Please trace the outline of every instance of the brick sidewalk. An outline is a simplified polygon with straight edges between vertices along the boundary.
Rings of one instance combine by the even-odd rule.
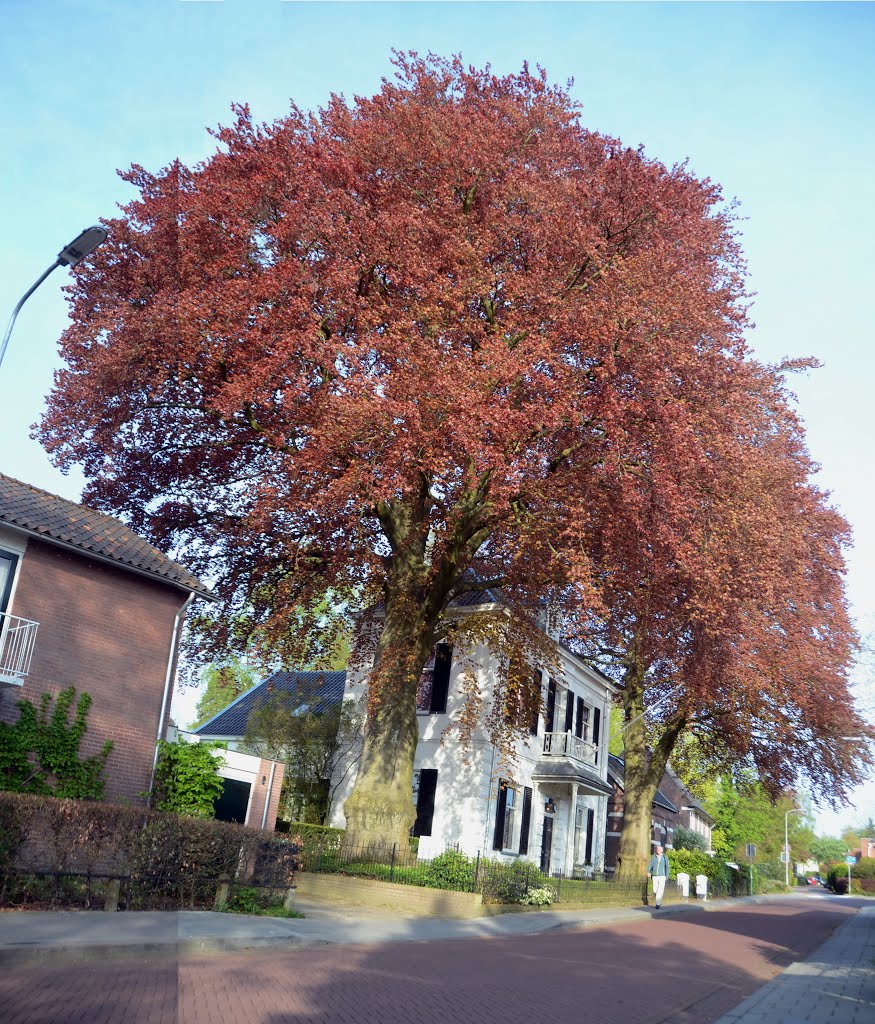
[[[858,1024],[871,1024],[875,1019],[875,907],[867,907],[842,925],[806,962],[796,963],[723,1017],[717,1024]]]
[[[811,954],[853,910],[843,905],[798,901],[730,909],[693,916],[649,919],[584,931],[565,930],[511,938],[397,943],[392,945],[332,947],[166,959],[20,969],[0,980],[0,1003],[5,1024],[283,1024],[470,1024],[525,1024],[586,1019],[601,1024],[709,1024],[720,1017],[788,965]]]

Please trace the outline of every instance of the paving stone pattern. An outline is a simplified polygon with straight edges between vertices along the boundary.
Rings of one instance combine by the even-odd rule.
[[[855,1024],[873,1024],[875,1020],[875,907],[866,907],[840,927],[828,941],[807,961],[793,964],[773,981],[756,992],[719,1020],[718,1024]]]
[[[107,962],[20,967],[0,980],[0,1016],[5,1024],[307,1024],[529,1024],[546,1021],[588,1021],[603,1024],[711,1024],[791,963],[810,955],[853,910],[837,904],[787,903],[779,905],[751,906],[676,917],[655,917],[582,931],[564,929],[503,938],[412,941],[366,946],[327,946],[184,957],[178,961],[153,956]]]

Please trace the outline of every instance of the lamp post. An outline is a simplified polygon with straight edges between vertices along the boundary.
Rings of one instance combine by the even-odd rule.
[[[785,813],[785,842],[784,846],[785,868],[785,887],[789,887],[789,869],[790,855],[788,833],[788,819],[790,814],[797,813],[806,813],[804,808],[792,808]]]
[[[55,260],[22,296],[15,307],[0,345],[0,364],[1,364],[18,314],[26,301],[30,296],[57,266],[76,266],[89,255],[107,238],[108,232],[102,226],[96,225],[85,229],[72,241],[61,250]]]

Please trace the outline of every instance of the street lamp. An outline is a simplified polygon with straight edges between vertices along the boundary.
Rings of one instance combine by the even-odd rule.
[[[806,813],[805,809],[801,808],[792,808],[785,813],[785,842],[784,846],[785,868],[785,887],[789,887],[789,866],[790,856],[788,834],[788,819],[790,814],[799,813]]]
[[[0,346],[0,363],[1,365],[11,333],[18,314],[25,302],[57,266],[76,266],[96,249],[107,238],[108,232],[103,226],[96,225],[85,229],[72,241],[61,250],[55,260],[23,295],[15,307]]]

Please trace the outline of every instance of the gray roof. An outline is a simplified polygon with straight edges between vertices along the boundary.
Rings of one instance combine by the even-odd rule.
[[[541,759],[537,764],[532,774],[533,781],[544,782],[560,782],[575,783],[597,793],[607,795],[611,793],[611,786],[594,773],[580,766],[564,760],[545,760]]]
[[[194,731],[197,735],[231,737],[241,737],[245,734],[249,716],[270,701],[276,700],[291,710],[303,709],[306,704],[307,710],[319,713],[339,703],[343,697],[346,678],[346,671],[277,671],[244,693],[228,706]]]
[[[217,599],[204,584],[180,565],[115,518],[0,473],[0,522],[49,543],[62,546],[96,558],[109,561],[136,572],[189,591],[211,600]]]

